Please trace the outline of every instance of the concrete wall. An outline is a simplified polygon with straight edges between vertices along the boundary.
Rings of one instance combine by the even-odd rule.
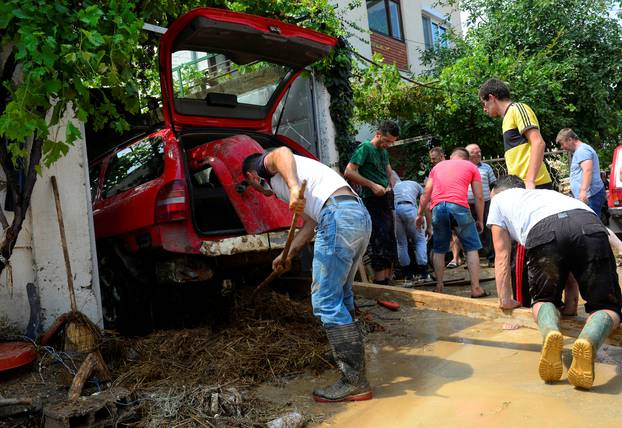
[[[67,154],[50,168],[43,168],[43,175],[38,177],[33,193],[29,210],[12,257],[13,289],[7,288],[7,270],[0,275],[0,313],[21,330],[25,331],[31,317],[36,323],[31,328],[36,335],[48,327],[59,315],[70,310],[66,271],[50,176],[57,177],[78,309],[102,327],[102,316],[94,241],[88,174],[88,165],[85,140],[81,139],[75,142]],[[66,121],[50,133],[56,140],[64,140]],[[27,292],[27,283],[31,283],[31,300],[34,304],[32,314]],[[0,191],[0,201],[4,201],[6,190]],[[75,126],[85,132],[81,123],[74,122]],[[7,212],[9,223],[13,213]]]

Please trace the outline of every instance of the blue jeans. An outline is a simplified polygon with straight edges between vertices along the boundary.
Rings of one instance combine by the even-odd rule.
[[[401,266],[409,266],[411,262],[408,252],[408,237],[415,243],[415,255],[417,265],[427,265],[427,246],[425,228],[425,224],[421,229],[417,229],[415,222],[417,214],[417,206],[413,204],[406,204],[402,203],[396,205],[396,231],[398,259]]]
[[[587,205],[594,211],[596,215],[600,218],[602,206],[603,206],[605,198],[605,191],[604,186],[600,191],[593,195],[589,197]]]
[[[316,232],[312,270],[313,278],[311,292],[311,299],[314,315],[319,317],[324,326],[329,326],[349,324],[353,322],[354,300],[352,285],[358,264],[362,257],[368,245],[371,233],[371,218],[362,202],[350,200],[341,201],[333,200],[333,204],[326,206],[321,210]]]
[[[454,230],[465,252],[475,251],[481,249],[481,243],[474,219],[471,214],[470,209],[450,202],[441,202],[432,209],[433,241],[433,251],[436,253],[448,253],[452,234],[452,229]]]

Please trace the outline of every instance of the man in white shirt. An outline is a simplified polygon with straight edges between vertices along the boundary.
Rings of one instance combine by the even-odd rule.
[[[365,352],[362,334],[354,319],[354,303],[352,284],[359,262],[368,245],[371,233],[371,219],[362,201],[340,175],[322,163],[305,157],[295,155],[285,146],[271,151],[250,155],[243,162],[242,173],[252,188],[267,196],[274,195],[289,204],[289,209],[303,215],[304,225],[295,236],[288,256],[284,261],[281,253],[273,262],[273,269],[285,271],[291,267],[291,261],[315,235],[311,296],[314,315],[320,319],[325,329],[338,367],[342,373],[341,379],[331,386],[313,390],[314,399],[319,402],[358,401],[372,399],[372,392],[365,375]],[[303,200],[299,199],[298,194],[303,179],[307,181]]]
[[[512,308],[519,305],[512,298],[510,271],[510,255],[512,239],[525,246],[533,314],[544,340],[539,365],[539,376],[547,382],[560,380],[563,369],[561,358],[563,337],[559,330],[560,315],[558,309],[562,304],[561,297],[570,273],[577,280],[581,295],[586,301],[586,311],[591,314],[572,348],[573,360],[568,373],[569,382],[574,386],[589,389],[594,382],[594,357],[606,338],[620,323],[622,300],[614,256],[609,245],[607,230],[590,208],[582,202],[551,190],[525,190],[523,181],[518,176],[508,176],[499,180],[492,193],[492,199],[487,225],[491,227],[496,257],[495,262],[495,273],[501,308]]]

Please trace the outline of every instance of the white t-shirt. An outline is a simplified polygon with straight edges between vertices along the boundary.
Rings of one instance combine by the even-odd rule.
[[[318,222],[320,212],[328,198],[337,190],[345,186],[350,187],[346,181],[336,172],[327,166],[317,161],[302,156],[294,155],[298,177],[300,183],[306,179],[307,183],[304,196],[306,201],[304,213],[315,221]],[[289,204],[289,189],[286,183],[279,173],[270,179],[270,185],[276,196]],[[352,190],[353,194],[357,193]]]
[[[507,230],[512,238],[524,246],[529,232],[540,220],[549,216],[566,211],[581,209],[593,212],[587,205],[576,199],[564,195],[555,191],[541,189],[529,190],[518,188],[503,191],[495,195],[492,199],[487,220],[487,226],[497,225]]]

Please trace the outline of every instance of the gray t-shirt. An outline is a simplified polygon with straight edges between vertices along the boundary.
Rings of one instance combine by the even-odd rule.
[[[555,214],[576,209],[582,209],[593,212],[587,205],[580,201],[551,190],[529,190],[517,188],[503,191],[495,195],[492,199],[487,220],[487,226],[497,225],[507,230],[512,238],[524,246],[529,232],[540,220]]]
[[[394,201],[397,207],[397,202],[403,202],[407,201],[412,203],[413,205],[417,206],[417,200],[423,191],[423,188],[417,182],[409,180],[404,180],[396,183],[394,187]]]
[[[583,171],[581,168],[581,163],[588,160],[592,160],[593,164],[591,184],[587,192],[587,196],[590,197],[594,195],[604,188],[604,184],[601,179],[598,155],[592,147],[585,143],[581,143],[576,149],[572,156],[570,172],[570,182],[572,194],[575,198],[579,197],[583,175]]]

